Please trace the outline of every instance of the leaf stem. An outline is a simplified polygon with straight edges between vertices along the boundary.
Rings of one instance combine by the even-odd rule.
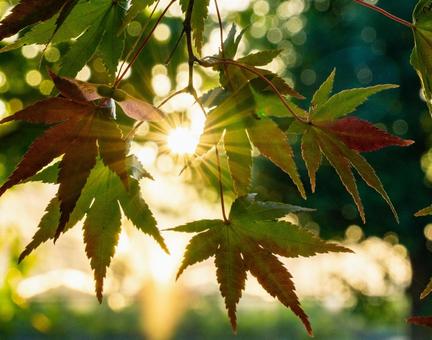
[[[220,156],[219,152],[218,147],[219,146],[215,145],[216,157],[217,161],[218,177],[220,195],[221,203],[222,214],[224,223],[228,225],[230,222],[228,218],[227,217],[225,206],[224,197],[223,185],[222,180],[222,176],[220,160]]]
[[[390,19],[403,25],[410,28],[414,28],[414,25],[410,22],[396,16],[377,6],[366,2],[363,0],[352,0],[355,2],[363,6],[371,9],[389,18]]]
[[[131,48],[126,57],[123,61],[120,67],[119,71],[119,75],[123,73],[123,68],[128,60],[129,60],[133,52],[136,48],[137,47],[139,42],[144,36],[145,32],[146,32],[149,25],[154,14],[160,3],[160,0],[158,0],[153,8],[153,9],[149,17],[147,22],[143,27],[138,37]]]

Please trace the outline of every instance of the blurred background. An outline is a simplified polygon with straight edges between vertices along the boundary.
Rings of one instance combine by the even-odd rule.
[[[401,222],[397,225],[381,197],[358,181],[369,222],[362,226],[354,205],[331,167],[323,166],[318,175],[317,193],[310,196],[306,203],[299,198],[289,178],[268,162],[258,157],[254,163],[253,190],[265,199],[305,205],[319,209],[315,214],[287,217],[326,238],[338,241],[354,250],[356,254],[326,255],[285,261],[292,274],[305,311],[309,314],[317,339],[432,339],[428,329],[407,327],[405,320],[410,314],[432,315],[432,300],[419,301],[419,295],[431,276],[432,221],[426,218],[416,219],[412,214],[432,202],[432,121],[421,98],[419,80],[408,62],[414,39],[408,29],[348,0],[219,0],[227,35],[232,23],[247,29],[238,57],[257,49],[281,48],[285,51],[268,68],[280,74],[308,98],[333,69],[337,69],[335,90],[384,83],[400,84],[400,88],[374,97],[360,109],[358,115],[404,138],[414,139],[417,144],[405,149],[393,148],[365,155],[380,176],[400,215]],[[246,293],[239,306],[239,331],[237,337],[232,334],[217,285],[212,260],[189,269],[176,283],[174,278],[188,237],[164,232],[172,256],[168,256],[125,221],[116,255],[108,273],[104,303],[99,305],[94,295],[92,274],[85,255],[80,225],[54,244],[45,244],[21,264],[17,264],[18,255],[31,238],[47,203],[57,190],[54,185],[26,184],[9,191],[0,200],[0,339],[71,338],[80,339],[306,339],[307,335],[298,320],[263,291],[254,279],[248,278]],[[202,218],[219,218],[218,196],[208,172],[188,171],[179,176],[186,156],[194,152],[205,118],[191,96],[180,95],[164,107],[171,117],[158,128],[143,124],[132,148],[156,180],[142,182],[143,195],[155,214],[161,229]],[[165,62],[182,29],[181,10],[174,5],[130,74],[125,89],[159,103],[171,92],[187,85],[187,67],[184,45],[179,49],[169,64]],[[26,46],[16,51],[0,54],[0,117],[6,116],[51,93],[53,86],[41,64],[55,65],[67,48],[66,43],[47,49],[42,58],[43,46]],[[33,139],[43,131],[43,126],[12,124],[0,127],[0,183],[9,175]],[[219,35],[213,1],[206,31],[207,41],[202,55],[218,53]],[[373,1],[400,17],[409,20],[415,1]],[[104,68],[96,55],[79,74],[78,79],[104,82]],[[217,73],[196,69],[196,88],[203,93],[217,85]],[[127,28],[128,46],[132,44],[147,21],[149,12],[144,12]],[[4,15],[12,3],[0,0],[0,14]],[[296,138],[292,136],[293,147],[298,149]],[[303,179],[307,178],[302,164]]]

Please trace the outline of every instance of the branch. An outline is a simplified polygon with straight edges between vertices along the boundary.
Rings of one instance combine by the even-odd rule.
[[[414,28],[414,26],[412,23],[405,20],[396,16],[377,6],[366,2],[363,0],[352,0],[355,2],[363,6],[371,9],[389,18],[394,21],[399,23],[405,26],[410,28]]]

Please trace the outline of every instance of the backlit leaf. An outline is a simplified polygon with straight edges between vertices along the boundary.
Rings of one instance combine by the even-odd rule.
[[[228,221],[216,220],[207,220],[197,221],[171,229],[177,231],[199,233],[191,239],[186,249],[182,264],[179,270],[179,275],[189,266],[214,256],[218,281],[221,294],[224,298],[231,324],[235,331],[237,326],[236,308],[245,286],[246,272],[249,271],[257,278],[259,282],[273,297],[277,298],[300,318],[309,334],[312,335],[312,330],[307,316],[300,306],[295,290],[291,275],[273,253],[287,257],[310,256],[318,253],[337,252],[351,252],[346,248],[323,241],[309,232],[290,223],[274,220],[294,211],[302,211],[302,208],[270,202],[261,202],[256,200],[254,195],[239,198],[233,203]]]
[[[92,169],[96,163],[97,152],[96,137],[92,136],[92,121],[90,119],[83,121],[83,126],[65,150],[65,154],[60,164],[60,170],[58,179],[60,184],[58,194],[60,202],[60,207],[61,213],[59,225],[57,231],[56,238],[62,233],[77,202],[86,183]]]
[[[311,104],[311,105],[314,109],[315,110],[319,110],[324,103],[326,103],[330,96],[333,90],[334,81],[336,73],[336,69],[333,69],[333,70],[329,76],[326,80],[315,93],[312,99]]]
[[[88,212],[84,225],[84,239],[86,246],[86,252],[93,270],[96,283],[96,293],[99,301],[102,302],[103,284],[107,269],[115,252],[115,248],[118,242],[121,229],[121,214],[119,205],[115,195],[118,190],[118,181],[113,174],[109,174],[105,183],[101,183],[94,201]]]
[[[18,33],[22,29],[35,23],[49,19],[57,13],[71,1],[69,0],[64,1],[52,0],[39,1],[37,0],[21,0],[12,10],[10,14],[0,22],[0,40]]]
[[[215,261],[217,280],[219,284],[219,289],[225,301],[225,304],[228,314],[233,329],[235,333],[237,329],[237,321],[236,310],[245,286],[246,278],[246,268],[241,253],[241,246],[237,245],[238,240],[233,233],[225,233],[225,234],[220,243],[219,247],[215,252]]]
[[[354,111],[371,96],[381,91],[399,87],[396,85],[386,84],[364,88],[360,88],[341,91],[328,99],[314,114],[314,119],[322,121],[331,120],[348,115]]]
[[[303,323],[309,335],[313,336],[312,327],[306,314],[301,307],[297,296],[295,292],[295,287],[292,280],[292,276],[280,261],[270,252],[259,247],[248,244],[248,252],[244,252],[244,261],[249,271],[255,276],[262,287],[272,296],[276,298],[284,305],[292,310],[294,314],[298,316]]]
[[[269,50],[261,51],[251,54],[248,55],[239,59],[238,58],[238,62],[245,64],[247,64],[253,66],[264,66],[272,62],[282,51],[277,49],[273,49],[275,50]]]
[[[348,117],[325,123],[320,123],[320,126],[332,133],[336,135],[338,139],[344,142],[350,149],[362,152],[376,151],[389,146],[396,146],[407,147],[415,142],[411,140],[404,140],[396,136],[392,135],[381,129],[377,128],[368,122],[355,117]]]
[[[123,32],[119,33],[121,27],[125,16],[127,3],[123,0],[114,2],[106,20],[106,28],[97,53],[101,56],[102,61],[105,66],[109,78],[112,82],[116,75],[117,67],[123,53],[125,42],[125,33]]]
[[[224,147],[227,154],[229,164],[229,168],[234,185],[234,189],[238,196],[242,196],[247,195],[250,184],[252,172],[252,152],[250,143],[247,135],[245,129],[240,127],[239,129],[231,129],[226,132],[224,138]]]
[[[316,174],[320,166],[322,158],[320,148],[316,138],[312,130],[309,129],[303,134],[301,147],[302,151],[302,156],[305,162],[308,172],[310,180],[312,192],[315,192],[316,184]]]
[[[303,198],[307,197],[306,196],[303,184],[298,173],[296,165],[293,156],[293,152],[286,136],[273,121],[267,118],[264,118],[260,120],[256,120],[247,128],[248,134],[252,142],[257,148],[261,154],[270,160],[289,175],[297,187]]]
[[[316,186],[316,175],[321,163],[321,155],[322,153],[336,171],[347,191],[353,198],[362,219],[365,223],[365,215],[362,203],[352,169],[354,167],[363,180],[372,188],[379,193],[389,206],[396,220],[399,221],[397,213],[379,178],[373,168],[359,152],[374,151],[390,146],[409,146],[415,142],[402,139],[376,127],[364,120],[354,117],[338,118],[353,111],[371,95],[386,89],[396,87],[392,85],[378,85],[367,88],[353,89],[340,92],[329,98],[333,87],[335,73],[335,69],[328,78],[315,93],[308,114],[297,114],[298,118],[291,124],[287,132],[302,135],[302,156],[305,162],[311,182],[312,192]]]
[[[327,136],[323,133],[318,132],[320,131],[315,131],[315,135],[318,143],[322,152],[336,171],[346,189],[350,194],[353,198],[362,219],[365,224],[365,215],[363,206],[351,168],[349,161],[345,158],[338,145]]]

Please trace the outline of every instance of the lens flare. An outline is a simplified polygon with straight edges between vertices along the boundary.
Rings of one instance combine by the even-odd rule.
[[[195,132],[188,128],[184,127],[177,127],[169,132],[167,138],[167,144],[169,149],[173,154],[182,155],[192,155],[195,151],[199,142],[199,136]]]

